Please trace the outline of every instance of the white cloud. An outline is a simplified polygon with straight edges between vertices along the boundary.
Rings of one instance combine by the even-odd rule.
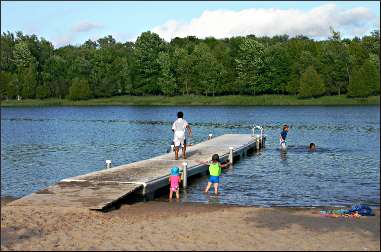
[[[369,9],[360,7],[356,8],[346,9],[339,8],[334,4],[325,4],[310,10],[290,9],[280,9],[272,8],[268,9],[258,8],[246,9],[238,11],[222,10],[208,10],[203,12],[201,16],[193,19],[189,22],[181,22],[174,20],[170,20],[163,24],[153,28],[152,31],[158,34],[168,42],[174,37],[196,36],[199,38],[204,38],[210,36],[217,38],[223,38],[242,35],[243,36],[251,34],[258,36],[270,36],[286,34],[293,36],[302,34],[314,38],[328,37],[330,34],[329,26],[350,36],[362,36],[371,29],[379,28],[379,19]]]
[[[103,28],[103,25],[95,23],[87,22],[88,21],[83,21],[74,26],[72,29],[73,32],[85,32],[96,29],[100,29]]]
[[[74,38],[75,38],[73,34],[68,34],[64,35],[57,37],[53,39],[52,43],[55,48],[57,48],[68,45],[73,43]]]
[[[70,44],[73,45],[73,43],[77,40],[81,33],[96,29],[100,29],[103,28],[103,25],[94,23],[86,22],[88,21],[84,21],[77,24],[70,29],[70,31],[53,39],[53,44],[55,48],[65,46]],[[99,38],[99,37],[100,36],[96,37]]]

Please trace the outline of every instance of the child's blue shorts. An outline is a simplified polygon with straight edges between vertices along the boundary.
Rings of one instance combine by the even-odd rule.
[[[209,176],[209,182],[214,183],[219,183],[219,176]]]

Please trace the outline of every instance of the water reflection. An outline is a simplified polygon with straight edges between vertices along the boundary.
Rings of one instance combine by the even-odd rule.
[[[280,158],[282,161],[286,161],[287,159],[287,149],[280,149]]]
[[[211,204],[216,204],[220,203],[219,196],[220,195],[209,194],[207,195],[208,201],[208,203]]]

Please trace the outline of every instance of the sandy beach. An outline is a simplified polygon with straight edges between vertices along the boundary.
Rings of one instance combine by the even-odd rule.
[[[375,209],[376,217],[362,217],[358,219],[346,218],[332,218],[319,216],[319,208],[265,208],[202,204],[154,201],[123,205],[118,209],[104,213],[78,208],[38,207],[24,206],[12,206],[6,205],[13,199],[2,199],[1,218],[1,250],[285,250],[380,250],[380,226],[379,209]]]

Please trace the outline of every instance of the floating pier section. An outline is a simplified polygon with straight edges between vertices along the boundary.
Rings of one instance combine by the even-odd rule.
[[[56,184],[12,202],[8,205],[21,206],[29,205],[75,207],[82,207],[94,210],[104,210],[120,200],[131,194],[140,195],[147,199],[153,199],[156,191],[169,185],[170,168],[173,166],[178,166],[185,176],[183,186],[186,186],[192,176],[199,174],[207,174],[208,170],[208,166],[204,164],[199,164],[199,160],[210,160],[212,155],[216,153],[220,155],[220,161],[233,160],[233,166],[235,161],[245,156],[251,152],[258,151],[265,146],[266,137],[262,133],[255,136],[253,128],[253,134],[227,134],[213,138],[209,136],[207,140],[192,146],[187,146],[187,159],[181,159],[181,150],[179,154],[179,160],[174,159],[174,153],[170,153],[158,156],[153,158],[111,168],[61,180]]]

